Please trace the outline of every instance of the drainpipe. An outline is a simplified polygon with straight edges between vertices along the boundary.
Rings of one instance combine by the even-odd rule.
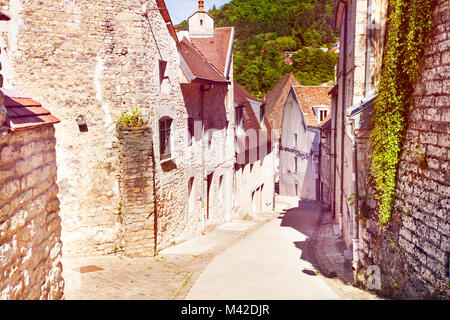
[[[333,164],[333,200],[332,198],[333,203],[332,218],[335,219],[336,215],[336,188],[337,182],[336,184],[337,177],[336,179],[337,161],[337,145],[336,147],[337,139],[337,130],[336,132],[337,124],[337,106],[338,102],[336,97],[336,104],[334,110],[331,111],[334,112],[334,118],[332,124],[332,129],[331,129],[333,136],[333,146],[332,150]]]
[[[347,56],[347,35],[348,27],[347,23],[348,9],[347,3],[343,2],[345,6],[344,11],[344,32],[341,31],[344,39],[343,44],[343,75],[342,88],[343,86],[342,95],[342,103],[341,126],[341,168],[340,191],[340,196],[339,229],[342,234],[343,228],[343,216],[344,188],[344,146],[345,124],[345,120],[346,98],[346,84],[347,66],[346,62]]]
[[[365,84],[365,96],[368,96],[370,88],[370,62],[371,48],[370,43],[371,31],[372,9],[372,0],[368,0],[367,26],[366,29],[367,29],[366,38],[366,53]]]
[[[357,144],[356,140],[357,136],[354,129],[354,121],[350,124],[348,135],[351,140],[352,146],[352,163],[353,161],[352,170],[352,182],[353,184],[352,189],[354,194],[354,198],[353,223],[353,263],[352,263],[354,270],[356,270],[359,262],[359,221],[358,217],[359,201],[358,176],[357,150]]]
[[[201,190],[202,188],[201,197],[202,209],[203,219],[205,215],[205,180],[205,165],[204,144],[204,133],[205,129],[204,118],[205,118],[204,113],[204,95],[205,89],[204,85],[200,85],[200,108],[202,127],[201,141],[202,153],[202,163],[201,167],[202,171],[201,176]]]
[[[207,89],[205,89],[205,85],[201,85],[200,88],[200,104],[202,127],[201,143],[202,149],[202,174],[201,178],[202,184],[202,207],[203,217],[205,217],[205,181],[206,177],[205,170],[205,147],[204,143],[205,125],[205,108],[204,104],[205,96],[205,92],[207,92],[213,88],[213,85]]]
[[[321,150],[322,146],[322,129],[319,128],[319,153],[318,170],[318,174],[319,192],[319,201],[322,202],[323,202],[323,194],[321,178],[321,172],[322,158],[321,160],[322,154]]]

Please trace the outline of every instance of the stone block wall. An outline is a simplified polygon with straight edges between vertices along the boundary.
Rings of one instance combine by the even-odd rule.
[[[154,163],[152,143],[152,135],[149,127],[123,128],[119,130],[119,150],[120,172],[119,185],[121,201],[118,208],[118,221],[122,223],[123,227],[123,242],[118,249],[122,251],[128,256],[153,256],[155,253],[155,219],[154,172]]]
[[[118,0],[104,1],[82,0],[34,1],[10,0],[0,3],[0,9],[11,17],[10,21],[0,24],[0,30],[2,55],[0,59],[3,67],[6,87],[11,87],[34,97],[62,121],[56,128],[57,145],[58,181],[61,197],[62,236],[64,241],[64,254],[72,255],[113,254],[122,242],[122,226],[117,220],[117,208],[120,202],[118,160],[118,143],[115,130],[115,117],[134,108],[138,108],[153,122],[156,111],[177,108],[177,129],[187,131],[187,117],[179,84],[179,56],[175,44],[159,11],[149,9],[158,7],[155,0]],[[159,76],[159,60],[167,61],[165,89],[162,93]],[[81,113],[86,118],[88,131],[81,133],[75,120]]]
[[[55,145],[55,128],[47,126],[18,132],[4,136],[0,136],[0,299],[60,299],[63,295],[64,282],[62,278],[61,252],[62,244],[60,239],[61,231],[61,220],[59,213],[58,187],[56,183],[57,173]]]
[[[414,88],[412,104],[404,149],[399,167],[396,209],[386,233],[381,233],[376,224],[375,216],[369,220],[362,233],[362,260],[364,267],[374,264],[381,267],[382,285],[381,292],[386,295],[398,298],[411,298],[450,299],[449,279],[450,235],[450,138],[450,41],[449,34],[450,12],[447,1],[439,0],[434,12],[434,28],[425,56],[420,78]]]

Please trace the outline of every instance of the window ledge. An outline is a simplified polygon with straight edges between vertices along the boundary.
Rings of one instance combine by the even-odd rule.
[[[175,162],[175,157],[168,157],[170,158],[160,159],[160,163],[162,164],[170,162]]]

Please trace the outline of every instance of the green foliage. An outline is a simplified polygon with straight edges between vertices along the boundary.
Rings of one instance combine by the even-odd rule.
[[[284,37],[280,37],[275,40],[275,41],[278,46],[280,50],[285,51],[294,51],[298,49],[298,44],[294,37],[290,36],[286,36]]]
[[[392,0],[391,4],[392,10],[389,20],[388,42],[385,48],[382,73],[378,89],[378,97],[374,109],[373,116],[374,128],[371,135],[371,141],[373,149],[370,171],[370,180],[374,186],[375,196],[379,203],[379,223],[383,228],[391,217],[396,187],[397,171],[404,140],[411,94],[414,83],[420,70],[421,58],[432,27],[432,13],[434,4],[434,0]]]
[[[117,120],[117,128],[134,127],[139,127],[143,125],[144,121],[142,113],[140,112],[138,108],[134,108],[131,112],[132,113],[122,112],[120,117]]]
[[[320,49],[304,48],[299,51],[292,57],[293,61],[293,65],[296,71],[295,73],[299,81],[304,85],[319,85],[324,82],[334,79],[335,73],[335,67],[338,58],[338,54],[325,52]]]
[[[216,18],[216,23],[219,27],[232,26],[236,27],[236,35],[238,40],[248,39],[260,34],[270,33],[274,32],[278,37],[293,36],[294,34],[302,41],[302,34],[306,33],[310,30],[314,30],[313,34],[310,38],[320,42],[333,42],[335,36],[331,26],[332,22],[334,4],[334,0],[305,0],[301,1],[295,0],[232,0],[220,9],[210,11],[210,14]],[[312,45],[308,44],[303,43],[303,45]]]
[[[293,72],[303,85],[317,85],[334,80],[335,66],[337,54],[331,53],[326,53],[320,50],[306,49],[308,53],[300,53],[296,64],[289,65],[284,62],[285,52],[295,52],[306,47],[318,48],[322,46],[331,48],[336,38],[332,25],[334,0],[233,0],[218,9],[210,10],[210,14],[215,17],[216,27],[223,27],[234,26],[236,30],[234,49],[234,71],[235,79],[257,98],[261,98],[272,89],[281,76]],[[182,29],[188,29],[188,23],[184,20],[178,27]],[[301,57],[309,60],[304,63],[300,62]]]

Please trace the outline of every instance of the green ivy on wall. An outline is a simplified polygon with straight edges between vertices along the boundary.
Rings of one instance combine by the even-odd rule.
[[[375,190],[375,198],[379,203],[378,213],[380,226],[385,226],[391,216],[396,188],[397,171],[404,140],[407,123],[410,100],[414,84],[420,70],[421,61],[433,24],[432,17],[434,5],[434,0],[391,0],[390,5],[392,10],[389,19],[388,41],[385,48],[381,78],[378,88],[378,96],[374,109],[373,116],[374,128],[371,135],[371,142],[373,150],[370,172],[370,178]]]

